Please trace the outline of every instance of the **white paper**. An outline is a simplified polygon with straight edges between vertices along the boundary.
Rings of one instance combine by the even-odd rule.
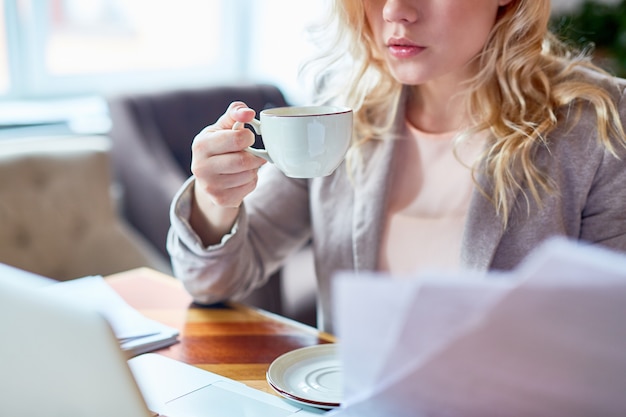
[[[521,416],[626,416],[626,257],[603,250],[554,239],[541,247],[516,270],[507,274],[490,274],[482,277],[462,275],[432,274],[399,281],[383,275],[355,276],[343,273],[336,280],[334,304],[337,330],[344,369],[344,400],[341,408],[329,414],[335,416],[413,416],[514,417]]]
[[[162,324],[146,317],[126,303],[104,280],[101,276],[90,276],[52,284],[40,289],[48,294],[65,297],[70,302],[80,303],[85,305],[89,308],[97,311],[107,319],[120,343],[122,349],[137,354],[142,353],[169,345],[175,342],[178,333],[177,329]]]

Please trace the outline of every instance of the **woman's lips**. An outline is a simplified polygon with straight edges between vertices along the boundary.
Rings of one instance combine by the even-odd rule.
[[[412,42],[405,39],[390,39],[387,43],[388,49],[391,55],[397,58],[409,58],[417,55],[425,49],[424,47],[417,45]]]

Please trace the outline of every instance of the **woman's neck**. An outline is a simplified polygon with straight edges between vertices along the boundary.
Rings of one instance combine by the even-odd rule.
[[[407,120],[414,126],[423,132],[432,133],[443,133],[447,132],[458,131],[468,126],[469,120],[467,113],[466,98],[458,84],[454,83],[437,83],[435,84],[426,84],[412,87],[407,105],[406,114]]]

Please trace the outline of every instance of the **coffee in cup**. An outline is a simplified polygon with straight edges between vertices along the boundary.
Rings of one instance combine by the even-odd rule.
[[[324,106],[275,107],[261,111],[260,119],[254,119],[249,123],[257,134],[262,136],[265,149],[246,148],[247,151],[272,163],[287,176],[295,178],[306,178],[321,177],[329,175],[339,166],[344,159],[351,142],[353,113],[351,109],[346,107]],[[241,127],[242,123],[236,122],[232,129],[237,129]]]

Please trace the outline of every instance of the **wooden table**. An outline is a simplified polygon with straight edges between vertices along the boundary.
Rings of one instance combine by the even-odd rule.
[[[235,303],[209,307],[196,305],[178,280],[151,269],[141,268],[108,276],[106,280],[129,304],[148,317],[180,330],[179,343],[156,352],[166,356],[242,382],[257,389],[275,394],[266,381],[265,375],[270,363],[280,355],[297,348],[335,341],[333,337],[314,328],[265,311]]]

